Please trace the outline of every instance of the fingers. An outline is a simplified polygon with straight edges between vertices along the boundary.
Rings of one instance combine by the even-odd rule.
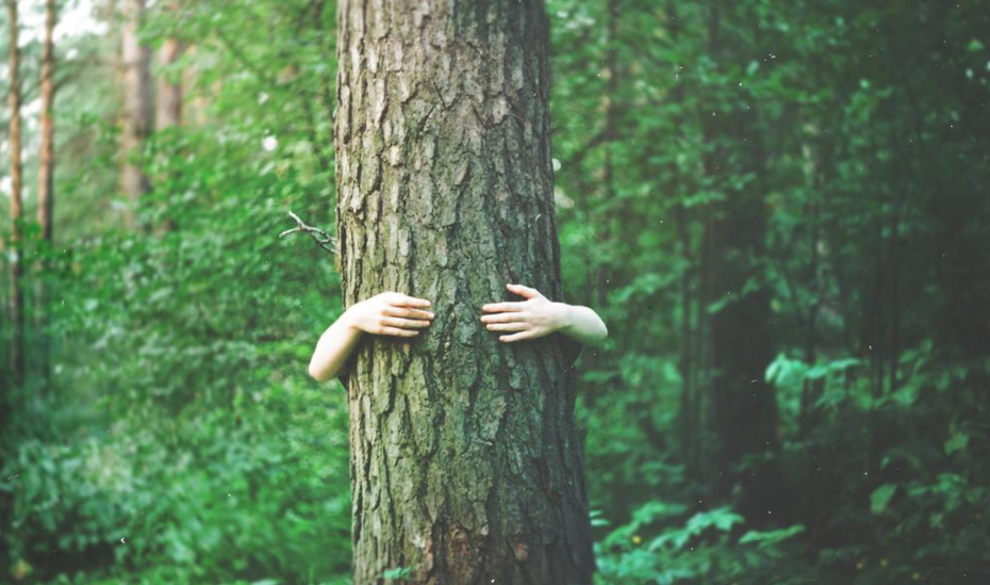
[[[397,327],[386,326],[381,329],[380,334],[401,337],[413,337],[418,336],[419,330],[397,328]]]
[[[486,323],[504,323],[526,321],[528,316],[526,313],[520,312],[507,312],[505,313],[498,313],[485,315],[480,318],[481,322]]]
[[[383,315],[416,319],[430,320],[434,318],[434,313],[424,310],[388,305],[382,311]]]
[[[488,324],[486,328],[490,331],[497,331],[512,332],[523,331],[529,328],[529,324],[522,322],[514,322],[512,323],[498,323]]]
[[[507,284],[507,289],[513,293],[528,299],[542,296],[542,294],[536,289],[516,284]]]
[[[517,341],[528,339],[534,336],[533,330],[527,330],[521,332],[508,335],[503,335],[499,337],[499,340],[506,343],[511,343]]]
[[[494,303],[483,305],[482,311],[491,313],[498,312],[515,312],[523,310],[523,303],[509,302],[504,302],[500,303]]]
[[[421,320],[407,319],[395,317],[382,317],[382,326],[389,327],[411,329],[420,329],[428,327],[430,324],[430,320]]]
[[[415,307],[425,308],[430,306],[431,302],[429,300],[413,297],[402,293],[392,292],[387,294],[385,299],[388,303],[396,306]]]

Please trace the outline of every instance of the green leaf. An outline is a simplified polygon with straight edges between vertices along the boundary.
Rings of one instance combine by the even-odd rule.
[[[964,451],[967,447],[969,438],[967,434],[957,430],[945,443],[944,448],[946,455],[950,456],[957,451]]]
[[[871,495],[871,511],[875,514],[882,514],[886,509],[897,490],[897,485],[889,483],[881,486],[875,490]]]
[[[787,528],[770,531],[749,531],[740,537],[739,544],[757,543],[760,548],[770,547],[799,534],[805,530],[804,525],[795,525]]]

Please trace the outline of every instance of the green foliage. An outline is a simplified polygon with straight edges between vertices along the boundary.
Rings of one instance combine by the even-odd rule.
[[[981,346],[987,337],[986,274],[990,208],[977,185],[986,184],[988,167],[976,153],[986,146],[988,72],[981,30],[988,18],[971,6],[920,6],[909,14],[885,2],[596,2],[558,0],[548,3],[554,20],[554,152],[568,297],[599,309],[613,334],[602,352],[585,353],[580,415],[588,436],[586,458],[599,541],[605,583],[901,583],[928,579],[946,583],[989,576],[976,559],[990,532],[986,515],[972,505],[983,497],[977,478],[988,472],[975,453],[987,453],[990,437],[976,421],[987,415],[980,389],[990,374]],[[773,494],[753,493],[742,480],[713,500],[722,469],[713,458],[718,446],[711,412],[719,372],[711,370],[711,321],[742,300],[764,293],[771,306],[772,361],[753,365],[776,397],[776,447],[738,463],[740,477],[776,471]],[[756,185],[764,224],[742,227],[762,230],[765,253],[739,251],[721,265],[748,271],[739,288],[711,298],[713,242],[738,235],[718,231],[727,205]],[[702,510],[701,505],[728,504],[747,521],[748,537],[712,529],[694,538],[688,555],[647,548],[658,535],[685,535],[687,517],[652,513],[678,503],[689,514]],[[764,542],[780,549],[733,578],[731,567]],[[774,497],[773,517],[759,517],[757,504]],[[604,518],[622,526],[604,533]]]
[[[605,346],[583,351],[578,405],[601,584],[866,584],[990,581],[985,555],[990,546],[990,434],[987,430],[990,214],[983,186],[990,184],[987,43],[990,15],[980,3],[922,3],[910,8],[879,0],[679,2],[551,0],[553,161],[566,300],[595,307],[611,329]],[[277,0],[196,1],[170,13],[160,1],[149,13],[141,35],[155,47],[174,36],[192,48],[157,76],[186,81],[185,124],[152,134],[137,158],[153,187],[136,208],[117,192],[120,99],[111,62],[119,49],[118,22],[104,14],[109,31],[78,31],[59,39],[55,245],[40,243],[33,198],[26,196],[24,258],[46,268],[26,275],[30,378],[0,396],[16,412],[0,429],[0,581],[71,583],[347,583],[350,570],[347,407],[338,385],[316,385],[304,375],[311,346],[341,308],[333,259],[303,237],[276,238],[292,224],[288,210],[333,232],[334,2]],[[713,368],[712,322],[755,298],[768,305],[770,352],[744,381],[776,397],[774,444],[723,467],[715,419],[720,373]],[[38,40],[23,40],[25,104],[37,98]],[[26,186],[37,184],[36,111],[26,108]],[[725,247],[727,219],[756,237],[760,249]],[[738,288],[715,295],[718,268],[741,271]],[[752,198],[753,221],[726,216],[740,197]],[[9,251],[9,198],[0,196],[1,233]],[[12,331],[0,314],[0,349],[8,350]],[[41,346],[51,347],[51,375],[42,375]],[[750,331],[737,331],[739,356],[747,355]],[[756,491],[747,478],[766,478],[774,493]],[[10,301],[4,254],[0,306]],[[382,578],[405,581],[410,567],[396,567]],[[137,230],[122,226],[127,210],[137,214]]]
[[[753,582],[804,583],[814,571],[812,567],[788,556],[798,549],[792,539],[805,530],[802,525],[764,532],[751,530],[738,537],[738,528],[745,520],[727,507],[695,512],[685,518],[686,507],[652,500],[635,511],[631,522],[616,529],[596,546],[600,571],[596,578],[596,584],[665,584],[699,582],[712,583],[734,583],[743,578]]]
[[[30,407],[17,444],[3,446],[0,493],[10,508],[0,538],[3,573],[74,582],[265,583],[345,583],[351,559],[346,405],[336,385],[317,385],[304,372],[310,348],[341,306],[333,259],[304,239],[276,237],[292,224],[290,209],[316,224],[332,225],[328,199],[332,196],[326,146],[311,141],[331,125],[319,91],[299,95],[287,77],[270,89],[267,78],[252,76],[228,46],[201,41],[182,67],[194,67],[198,84],[186,88],[209,104],[208,123],[195,122],[195,96],[187,102],[189,124],[153,135],[139,159],[154,187],[135,211],[148,233],[133,233],[86,218],[77,225],[57,223],[56,234],[65,246],[52,251],[32,242],[34,257],[46,257],[51,271],[45,282],[53,306],[47,333],[53,347],[51,387],[33,382],[39,399],[22,403]],[[332,12],[298,32],[288,10],[311,14],[309,4],[257,1],[245,12],[218,13],[203,6],[181,13],[180,35],[207,29],[236,38],[273,34],[266,47],[288,64],[297,58],[312,67],[333,68],[322,56],[334,40],[318,30],[332,20]],[[98,157],[80,164],[88,149],[59,150],[61,218],[71,217],[94,196],[89,190],[115,183],[116,162]],[[75,124],[65,113],[57,120],[64,140],[92,144],[95,150],[115,148],[112,130],[94,107]],[[61,93],[59,113],[87,107],[95,79],[82,74]],[[174,32],[169,15],[155,13],[145,31],[149,39]],[[300,99],[312,106],[312,118],[299,118]],[[277,146],[269,152],[262,142],[276,136]],[[212,93],[221,78],[222,93]]]

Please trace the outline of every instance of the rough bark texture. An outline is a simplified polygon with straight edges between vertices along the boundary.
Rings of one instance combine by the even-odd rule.
[[[149,190],[149,180],[140,168],[131,163],[132,157],[140,151],[149,132],[151,121],[151,84],[149,68],[150,49],[141,42],[138,33],[145,9],[145,0],[124,0],[124,16],[125,22],[122,41],[122,62],[124,70],[124,105],[121,150],[124,159],[121,178],[121,190],[130,200],[135,209],[140,196]]]
[[[390,289],[430,299],[437,317],[431,328],[413,342],[369,336],[357,351],[344,378],[349,400],[355,585],[383,582],[383,571],[408,566],[412,583],[569,585],[590,583],[594,565],[580,442],[574,416],[574,374],[568,342],[555,336],[513,345],[502,344],[479,323],[482,303],[507,299],[506,282],[531,285],[553,300],[561,300],[560,254],[555,227],[549,117],[548,23],[542,2],[530,0],[394,2],[342,0],[338,6],[338,68],[335,138],[342,287],[346,306]]]
[[[19,76],[18,19],[17,4],[16,0],[7,0],[10,47],[9,52],[9,101],[10,111],[9,136],[11,171],[11,198],[10,209],[12,230],[11,235],[10,275],[11,293],[10,311],[13,333],[10,358],[11,362],[12,381],[16,385],[23,381],[25,368],[23,292],[21,280],[23,275],[23,263],[20,257],[22,234],[21,224],[23,175],[21,157],[22,141],[21,100]]]
[[[53,34],[56,21],[56,13],[55,0],[46,0],[45,35],[43,45],[41,77],[41,117],[40,121],[41,141],[39,153],[39,162],[38,221],[42,228],[43,238],[51,244],[53,230],[52,221],[54,202],[53,184],[54,162],[54,113],[53,109],[55,93],[54,72],[55,67]]]

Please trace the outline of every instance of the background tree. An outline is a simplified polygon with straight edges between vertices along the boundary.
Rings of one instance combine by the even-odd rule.
[[[39,171],[38,208],[37,218],[42,231],[42,238],[51,245],[53,240],[54,178],[54,168],[55,160],[54,151],[55,135],[54,116],[55,90],[55,65],[54,32],[57,19],[57,12],[55,0],[45,0],[45,23],[42,49],[41,78],[40,130],[41,140],[38,158]]]
[[[21,93],[20,79],[18,75],[20,63],[18,17],[17,0],[7,0],[7,9],[9,38],[8,67],[9,87],[8,91],[9,107],[10,197],[10,258],[9,262],[10,302],[10,319],[12,326],[12,339],[10,345],[10,377],[15,386],[23,383],[25,371],[24,316],[24,299],[22,278],[24,274],[23,210],[22,197],[23,181],[22,146]]]
[[[541,3],[497,2],[483,7],[470,3],[434,3],[398,8],[344,1],[339,5],[338,69],[335,138],[343,297],[347,306],[390,289],[431,299],[437,318],[419,344],[377,338],[360,347],[347,378],[350,425],[355,583],[379,583],[385,570],[407,567],[414,582],[590,583],[594,563],[579,439],[573,413],[575,393],[564,346],[554,338],[506,347],[479,324],[481,305],[506,297],[505,284],[521,282],[561,300],[560,251],[555,228],[549,118],[548,20]]]
[[[705,180],[714,198],[704,237],[709,256],[704,276],[714,311],[709,323],[711,382],[711,430],[715,445],[707,480],[720,498],[726,498],[743,477],[748,499],[758,496],[758,502],[742,501],[741,511],[751,517],[767,512],[778,498],[775,487],[781,483],[771,470],[750,468],[741,474],[736,467],[746,455],[758,454],[777,446],[777,405],[773,387],[765,381],[764,372],[772,357],[771,316],[769,286],[761,274],[760,263],[766,254],[766,195],[769,189],[767,151],[764,145],[765,130],[758,101],[743,93],[736,101],[713,100],[705,105],[712,108],[705,125]],[[707,8],[708,55],[713,59],[713,73],[720,76],[733,59],[727,47],[747,43],[759,47],[759,36],[746,28],[754,19],[736,17],[735,10],[712,3]]]
[[[121,173],[121,191],[127,198],[131,207],[131,214],[136,214],[139,198],[151,188],[147,175],[135,159],[141,155],[144,143],[152,125],[152,105],[151,82],[149,66],[150,50],[146,42],[141,38],[140,29],[145,13],[145,0],[123,0],[122,66],[123,70],[123,101],[121,143],[122,168]]]
[[[169,36],[162,43],[158,53],[158,64],[163,71],[159,76],[155,101],[156,105],[155,124],[156,131],[177,126],[181,124],[183,95],[182,88],[182,78],[174,69],[176,63],[184,49],[182,41],[176,36]],[[166,3],[166,10],[173,13],[181,8],[179,2],[173,1]]]
[[[55,195],[54,191],[55,139],[54,113],[55,95],[55,65],[54,32],[57,19],[57,12],[55,0],[46,0],[44,32],[42,43],[40,91],[40,142],[38,158],[38,197],[37,220],[41,230],[41,237],[46,245],[45,252],[51,251],[54,242],[53,229]],[[38,275],[36,291],[36,318],[38,333],[37,343],[42,376],[46,381],[46,386],[50,385],[48,380],[50,373],[50,343],[47,331],[47,318],[45,304],[44,275]],[[43,259],[38,266],[43,272],[45,268]]]

